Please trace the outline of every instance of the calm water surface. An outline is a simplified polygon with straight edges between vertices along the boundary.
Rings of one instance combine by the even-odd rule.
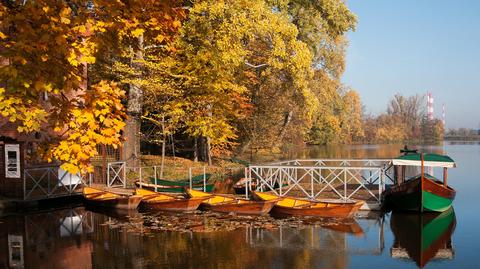
[[[245,227],[233,231],[205,233],[156,232],[146,235],[137,233],[143,228],[140,222],[135,229],[122,227],[114,228],[106,224],[119,217],[92,212],[82,207],[70,208],[40,213],[0,217],[0,268],[416,268],[422,266],[426,268],[480,268],[479,256],[480,242],[478,228],[480,224],[479,210],[476,205],[480,202],[478,171],[480,167],[480,144],[463,145],[450,143],[439,147],[430,147],[429,151],[443,152],[449,155],[457,162],[458,168],[449,170],[449,184],[457,190],[454,211],[421,216],[409,214],[373,214],[360,216],[352,223],[334,228],[313,226],[294,228],[282,227],[270,230]],[[390,158],[396,156],[400,146],[349,146],[345,147],[321,147],[289,152],[284,158]]]

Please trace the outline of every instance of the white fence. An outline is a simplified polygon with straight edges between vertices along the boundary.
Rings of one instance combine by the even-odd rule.
[[[44,166],[25,168],[24,170],[23,185],[23,200],[33,200],[73,195],[81,192],[82,185],[87,184],[87,180],[79,174],[71,174],[63,170],[57,165],[50,166]],[[91,179],[90,173],[87,177],[89,182]]]
[[[385,188],[386,181],[391,181],[391,160],[385,159],[305,159],[303,160],[292,160],[272,163],[261,165],[251,165],[246,172],[247,183],[246,186],[246,192],[248,197],[248,191],[254,190],[259,191],[271,191],[276,194],[282,196],[289,195],[293,190],[297,191],[296,197],[300,191],[300,196],[309,199],[320,199],[327,192],[333,193],[338,198],[345,200],[349,200],[361,190],[367,193],[368,199],[372,199],[380,204],[382,198],[381,195]]]

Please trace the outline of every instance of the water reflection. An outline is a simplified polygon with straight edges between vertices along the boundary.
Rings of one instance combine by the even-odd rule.
[[[301,227],[280,227],[276,229],[261,229],[246,225],[236,230],[205,233],[156,232],[144,234],[147,229],[139,212],[131,212],[105,215],[104,212],[93,212],[82,207],[26,215],[4,217],[0,219],[0,248],[0,268],[169,268],[332,268],[347,268],[351,266],[351,257],[358,256],[381,257],[385,243],[385,228],[388,228],[388,216],[372,215],[342,222],[337,221],[320,225],[313,220],[305,219]],[[393,258],[412,259],[422,268],[431,260],[453,258],[451,238],[455,225],[455,214],[453,210],[438,214],[426,214],[422,216],[413,214],[391,213],[390,226],[395,238],[390,253]],[[129,222],[129,226],[111,225],[120,222]]]
[[[78,209],[66,209],[53,212],[47,212],[32,214],[21,216],[12,216],[1,218],[0,229],[1,233],[0,240],[0,247],[2,255],[0,257],[0,268],[85,268],[85,266],[91,264],[91,258],[92,246],[91,242],[85,235],[92,233],[94,229],[92,225],[93,221],[92,213],[80,208]]]
[[[451,240],[456,224],[456,219],[453,207],[443,213],[434,213],[416,214],[393,212],[391,218],[391,229],[395,237],[394,243],[391,249],[391,255],[393,258],[412,259],[416,263],[418,267],[422,268],[431,260],[453,259],[454,253]]]
[[[206,233],[157,232],[146,234],[142,233],[142,229],[147,230],[139,212],[130,212],[123,214],[106,215],[101,212],[93,212],[81,207],[25,215],[0,218],[1,246],[0,268],[7,268],[301,268],[305,267],[328,268],[347,268],[349,263],[349,255],[379,255],[383,249],[383,218],[379,217],[328,223],[322,226],[306,220],[303,227],[280,227],[276,229],[262,229],[245,226],[233,231]],[[110,225],[119,222],[135,222],[133,226]]]

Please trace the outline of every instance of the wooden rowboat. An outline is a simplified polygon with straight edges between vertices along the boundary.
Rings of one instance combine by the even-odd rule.
[[[272,213],[281,216],[311,216],[324,217],[347,218],[352,218],[364,203],[363,201],[345,201],[333,199],[319,201],[317,200],[314,201],[299,199],[291,197],[281,197],[273,194],[260,192],[252,192],[255,198],[261,200],[265,201],[278,200],[272,210]]]
[[[206,210],[209,210],[217,212],[229,213],[233,212],[238,214],[257,215],[264,215],[269,213],[277,201],[278,200],[266,201],[253,201],[245,199],[237,198],[233,196],[218,194],[211,195],[207,193],[199,191],[188,189],[186,194],[192,197],[207,197],[207,199],[202,202],[201,207]]]
[[[138,186],[137,187],[156,191],[156,192],[177,193],[184,193],[187,186],[170,186],[158,185],[147,183],[137,181],[137,182],[134,183]],[[212,192],[214,188],[214,184],[207,184],[204,186],[203,184],[197,184],[192,186],[193,189],[203,191],[205,186],[205,188],[206,192]]]
[[[209,197],[204,197],[192,198],[188,199],[186,198],[173,195],[162,194],[154,192],[149,190],[143,189],[136,189],[135,192],[136,195],[140,195],[142,198],[141,206],[151,210],[171,211],[178,212],[187,212],[196,210],[203,201]]]
[[[143,197],[136,195],[123,195],[90,187],[83,187],[83,194],[86,200],[87,204],[93,206],[106,207],[120,209],[133,209],[137,208]]]

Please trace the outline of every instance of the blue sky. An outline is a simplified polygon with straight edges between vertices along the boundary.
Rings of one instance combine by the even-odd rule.
[[[446,104],[447,115],[446,120],[447,129],[463,127],[476,128],[480,127],[480,1],[408,0],[397,1],[377,0],[348,0],[348,7],[359,17],[356,31],[348,34],[350,45],[347,52],[346,70],[342,81],[359,92],[368,112],[376,114],[385,111],[388,101],[397,92],[407,95],[422,94],[428,90],[433,93],[435,101],[435,115],[441,117],[442,102]]]

